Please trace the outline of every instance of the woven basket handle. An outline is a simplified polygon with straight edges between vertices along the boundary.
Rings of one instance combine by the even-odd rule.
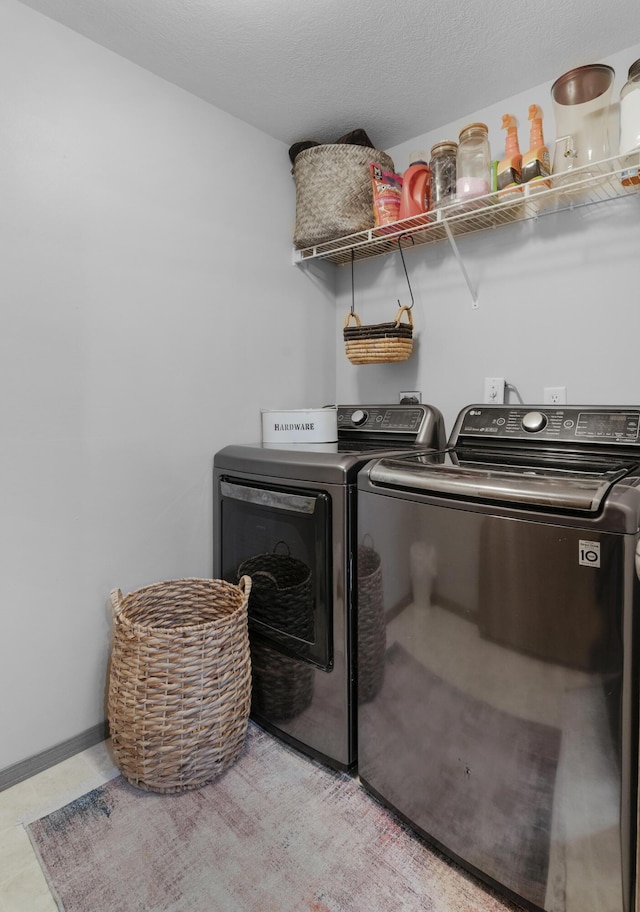
[[[123,597],[122,592],[119,588],[111,591],[110,596],[112,608],[115,616],[118,617],[121,613],[123,609],[123,604],[124,600]]]
[[[396,315],[395,320],[395,326],[398,327],[402,321],[403,312],[406,312],[407,316],[407,321],[410,326],[413,326],[413,320],[410,307],[403,305],[399,309]]]
[[[357,313],[351,311],[346,314],[344,322],[344,326],[346,329],[349,325],[351,318],[353,318],[355,322],[356,326],[361,326],[361,321]]]
[[[251,577],[253,581],[260,579],[267,582],[269,584],[275,589],[279,587],[276,578],[270,572],[266,571],[254,571]],[[243,577],[244,580],[248,577]]]
[[[239,581],[238,586],[245,596],[246,599],[248,599],[251,591],[252,585],[252,578],[247,575],[243,575]]]

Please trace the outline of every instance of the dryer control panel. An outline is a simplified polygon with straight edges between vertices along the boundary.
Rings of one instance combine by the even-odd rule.
[[[338,406],[338,428],[351,430],[358,429],[364,432],[374,432],[378,433],[391,432],[401,432],[417,434],[425,415],[425,410],[418,406],[414,407],[398,406]]]
[[[446,445],[446,437],[442,415],[438,409],[428,404],[366,405],[337,405],[338,440],[343,443],[352,442],[359,446],[366,443],[387,446],[391,444],[404,447],[421,446],[442,450]]]

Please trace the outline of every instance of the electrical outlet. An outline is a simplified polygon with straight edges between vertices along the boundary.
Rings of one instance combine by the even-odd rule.
[[[420,404],[422,401],[422,393],[419,391],[401,391],[399,394],[399,402],[402,404],[409,405]]]
[[[484,383],[484,403],[500,404],[504,403],[505,391],[505,379],[501,377],[486,377]]]
[[[561,386],[559,387],[545,387],[543,391],[543,404],[555,405],[564,404],[566,403],[566,386]]]

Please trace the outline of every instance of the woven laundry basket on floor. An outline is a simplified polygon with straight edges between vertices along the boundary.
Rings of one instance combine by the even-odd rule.
[[[135,787],[168,794],[201,787],[222,774],[238,757],[244,745],[251,702],[251,670],[248,634],[247,608],[252,579],[243,577],[237,586],[223,580],[190,578],[153,584],[124,596],[119,589],[111,593],[114,616],[114,635],[108,691],[108,720],[116,763],[123,776]]]

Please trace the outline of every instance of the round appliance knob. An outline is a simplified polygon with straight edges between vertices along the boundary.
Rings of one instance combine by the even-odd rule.
[[[351,419],[353,425],[357,426],[361,425],[366,422],[368,416],[367,412],[361,409],[357,409],[352,412]]]
[[[547,419],[545,415],[538,411],[532,411],[525,415],[522,420],[522,426],[524,430],[531,433],[541,431],[547,424]]]

